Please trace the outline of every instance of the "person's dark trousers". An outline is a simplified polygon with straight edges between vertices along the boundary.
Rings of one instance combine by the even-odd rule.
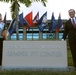
[[[3,46],[3,40],[5,39],[1,38],[0,39],[0,67],[2,64],[2,58]]]
[[[71,51],[74,64],[75,69],[76,67],[76,43],[71,43],[69,44],[70,46]]]

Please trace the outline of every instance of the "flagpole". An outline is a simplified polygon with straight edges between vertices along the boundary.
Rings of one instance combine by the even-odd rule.
[[[25,24],[23,27],[23,40],[26,40],[26,32],[27,30]],[[23,10],[22,11],[23,13]]]
[[[16,4],[15,15],[16,13],[16,40],[19,40],[19,30],[18,32],[19,25],[18,27],[19,16],[18,5],[17,0],[15,4]]]
[[[56,40],[60,39],[59,38],[59,33],[60,32],[56,31]]]
[[[7,27],[7,23],[6,18],[7,13],[5,12],[4,20],[5,26],[5,39],[8,40],[7,29],[8,31]]]
[[[9,26],[6,31],[6,40],[9,40],[10,34],[9,36],[9,31],[8,31],[11,25],[12,21],[11,21]]]
[[[39,39],[42,40],[42,34],[43,34],[39,29]]]
[[[59,13],[58,21],[56,33],[56,40],[60,39],[59,38],[59,31],[62,25],[61,14]]]
[[[27,30],[25,24],[23,27],[23,40],[26,40],[26,32]]]

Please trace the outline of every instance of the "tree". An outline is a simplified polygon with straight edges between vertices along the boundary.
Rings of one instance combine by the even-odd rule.
[[[12,18],[16,17],[16,32],[17,40],[19,40],[19,35],[18,37],[19,34],[18,29],[18,25],[19,15],[18,17],[19,13],[20,4],[19,3],[25,4],[26,7],[29,7],[30,6],[32,2],[42,2],[42,3],[45,7],[46,5],[47,0],[0,0],[0,1],[4,2],[8,2],[6,3],[10,2],[11,4],[11,12]]]

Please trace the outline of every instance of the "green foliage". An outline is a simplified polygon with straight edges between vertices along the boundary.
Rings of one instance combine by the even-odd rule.
[[[16,0],[0,0],[1,1],[6,2],[9,3],[7,2],[12,2]]]
[[[32,2],[29,0],[19,0],[19,2],[25,4],[26,7],[29,7],[30,6]]]
[[[18,5],[18,11],[19,13],[19,8],[20,6],[18,2],[17,1],[13,1],[11,7],[10,6],[11,10],[12,17],[13,19],[16,15],[16,11],[15,13],[16,9],[16,5]]]

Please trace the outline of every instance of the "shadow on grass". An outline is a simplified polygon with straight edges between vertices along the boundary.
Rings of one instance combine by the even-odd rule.
[[[74,66],[72,57],[71,52],[69,47],[68,49],[68,66]]]

